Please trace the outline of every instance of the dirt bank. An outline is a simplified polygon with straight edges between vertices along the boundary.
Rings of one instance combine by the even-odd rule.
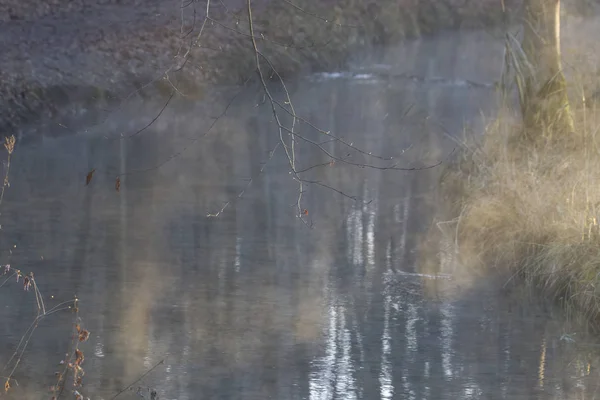
[[[206,23],[198,40],[206,12],[206,2],[171,2],[156,0],[101,0],[91,3],[80,0],[53,0],[40,5],[16,0],[0,0],[0,99],[0,128],[4,132],[15,130],[24,122],[55,115],[63,111],[66,105],[96,102],[109,96],[122,96],[154,79],[151,89],[169,93],[171,86],[165,77],[177,83],[181,93],[192,96],[204,83],[238,83],[253,73],[253,56],[250,45],[246,10],[243,0],[213,1],[209,9],[211,20]],[[487,27],[499,23],[503,17],[501,2],[494,0],[382,0],[378,1],[336,0],[318,1],[254,0],[254,24],[261,51],[268,56],[276,69],[285,76],[305,72],[335,68],[345,63],[349,54],[359,48],[397,42],[405,38],[449,28]],[[518,8],[519,0],[506,0],[505,5],[511,10]],[[195,44],[187,57],[183,58],[191,43]],[[185,67],[179,70],[185,58]]]

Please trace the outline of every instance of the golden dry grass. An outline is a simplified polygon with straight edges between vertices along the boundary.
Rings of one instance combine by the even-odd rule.
[[[534,141],[525,139],[520,128],[519,116],[505,109],[478,140],[466,139],[459,157],[443,172],[440,179],[441,213],[452,228],[443,231],[450,232],[461,267],[474,271],[484,267],[504,271],[508,281],[520,279],[543,291],[546,295],[583,314],[595,323],[600,315],[600,133],[600,121],[592,110],[583,109],[575,114],[578,125],[578,134],[541,135]]]

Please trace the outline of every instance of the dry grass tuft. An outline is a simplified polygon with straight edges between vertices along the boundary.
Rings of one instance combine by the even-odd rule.
[[[577,120],[582,121],[576,134],[541,135],[533,141],[524,137],[517,121],[520,117],[505,109],[479,140],[465,140],[463,153],[441,175],[440,192],[444,208],[441,212],[452,227],[444,232],[450,232],[456,247],[459,263],[468,270],[490,267],[507,273],[509,282],[518,277],[574,310],[576,309],[595,323],[600,317],[600,153],[599,119],[589,110],[583,110],[576,114]]]

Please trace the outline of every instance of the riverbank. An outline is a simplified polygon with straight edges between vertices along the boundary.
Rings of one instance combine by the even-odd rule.
[[[597,97],[598,89],[598,47],[593,38],[598,37],[598,18],[596,14],[583,19],[565,19],[561,35],[562,58],[575,125],[575,132],[543,132],[534,140],[523,135],[521,113],[516,97],[506,101],[506,89],[499,93],[501,106],[484,131],[478,130],[457,138],[455,157],[441,172],[436,203],[438,210],[437,219],[424,242],[424,250],[435,246],[435,254],[444,254],[445,258],[425,261],[435,267],[453,258],[452,267],[469,277],[488,274],[491,270],[502,277],[507,285],[524,282],[551,300],[561,303],[573,315],[583,317],[600,329],[600,190],[597,183],[600,178],[600,149],[597,144],[600,139],[600,104]]]
[[[499,116],[488,128],[481,138],[464,138],[461,150],[455,160],[441,174],[438,205],[442,204],[437,223],[432,229],[433,236],[443,235],[451,245],[450,254],[455,257],[462,270],[476,275],[492,269],[503,276],[507,285],[524,282],[565,307],[570,314],[578,317],[582,316],[597,327],[600,316],[600,189],[597,184],[600,179],[599,135],[600,113],[596,107],[583,108],[576,112],[577,133],[542,136],[533,142],[522,135],[519,111],[503,109]]]
[[[149,0],[110,1],[99,4],[84,4],[76,0],[59,0],[37,7],[10,0],[1,0],[0,5],[0,34],[3,38],[0,48],[0,130],[10,133],[24,123],[43,118],[53,118],[65,112],[76,113],[75,107],[119,103],[118,99],[151,82],[143,91],[150,96],[156,93],[169,94],[173,89],[171,82],[177,82],[178,95],[193,97],[202,96],[203,85],[240,83],[254,73],[254,58],[248,35],[247,11],[242,0],[211,4],[208,15],[212,19],[202,28],[206,5],[193,3],[181,9],[168,2]],[[458,5],[452,0],[441,1],[393,0],[363,2],[355,0],[303,1],[255,1],[253,19],[261,52],[268,56],[275,69],[285,76],[343,67],[350,55],[369,46],[394,44],[404,39],[447,29],[463,29],[497,26],[520,5],[518,0],[505,2],[508,13],[504,14],[498,1],[469,0]],[[191,43],[195,43],[188,56],[184,57]],[[178,70],[186,59],[185,68]]]

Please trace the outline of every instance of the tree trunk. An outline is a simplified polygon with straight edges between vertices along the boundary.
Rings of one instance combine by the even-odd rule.
[[[533,136],[550,135],[555,132],[560,133],[571,133],[574,129],[566,88],[566,83],[561,64],[560,41],[560,0],[525,0],[525,6],[523,48],[527,60],[527,66],[524,79],[524,92],[521,97],[523,115],[526,133]]]

